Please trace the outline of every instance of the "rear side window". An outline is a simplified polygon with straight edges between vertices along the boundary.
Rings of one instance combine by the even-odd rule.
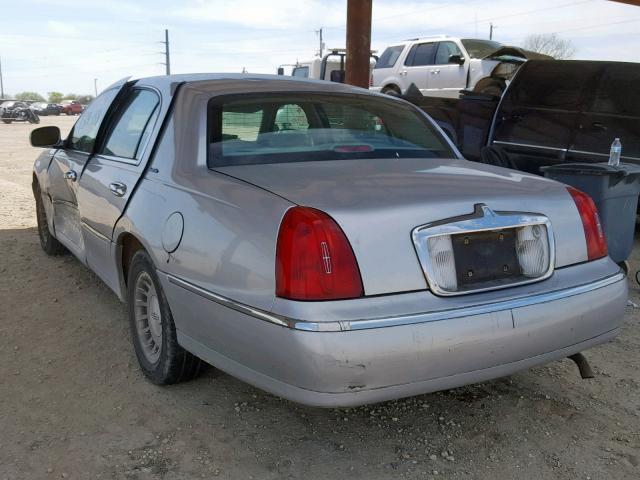
[[[396,62],[403,50],[405,46],[403,45],[399,45],[386,48],[376,63],[374,68],[377,69],[386,68],[390,68],[394,66]]]
[[[594,63],[579,63],[547,60],[543,61],[527,62],[518,74],[514,83],[509,89],[509,103],[521,106],[569,110],[579,110],[583,91],[586,85],[590,83],[601,67]]]
[[[297,77],[304,78],[308,78],[309,76],[309,69],[308,65],[303,67],[295,67],[292,72],[292,76]]]
[[[69,147],[74,150],[88,153],[92,152],[99,129],[108,109],[118,92],[120,88],[114,88],[104,92],[94,99],[81,115],[73,128],[68,141]]]
[[[418,66],[433,65],[437,43],[425,43],[414,45],[411,49],[405,61],[405,66]]]
[[[283,93],[238,95],[213,99],[209,102],[208,121],[208,161],[210,167],[257,164],[377,158],[401,159],[411,157],[434,158],[456,158],[446,141],[414,107],[390,100],[364,95],[354,95],[294,93]]]
[[[107,136],[107,139],[100,153],[127,159],[138,158],[149,136],[158,113],[159,100],[157,95],[153,92],[148,90],[134,90],[131,94]]]
[[[640,65],[628,63],[622,64],[612,64],[605,67],[605,69],[596,89],[590,111],[596,113],[616,114],[640,117]]]

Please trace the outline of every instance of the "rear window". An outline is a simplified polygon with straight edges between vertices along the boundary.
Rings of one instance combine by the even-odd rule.
[[[390,68],[394,66],[397,60],[404,49],[404,45],[399,45],[386,48],[376,63],[374,68],[377,69],[386,68]]]
[[[291,162],[377,158],[395,159],[412,157],[431,158],[456,158],[447,142],[418,111],[408,105],[381,98],[359,95],[315,94],[294,94],[277,94],[245,95],[211,99],[209,103],[208,122],[208,161],[210,167]]]
[[[580,105],[583,90],[586,84],[592,80],[600,68],[596,63],[578,63],[549,60],[527,62],[518,74],[514,83],[509,89],[509,103],[522,106],[567,110],[578,110]]]
[[[307,78],[309,77],[309,69],[308,65],[303,67],[295,67],[292,72],[292,76],[296,77]]]

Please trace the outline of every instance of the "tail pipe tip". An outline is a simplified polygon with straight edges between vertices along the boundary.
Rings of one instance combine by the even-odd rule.
[[[576,364],[579,370],[582,379],[594,378],[594,374],[590,365],[588,361],[585,356],[581,353],[577,353],[567,357],[570,359]]]

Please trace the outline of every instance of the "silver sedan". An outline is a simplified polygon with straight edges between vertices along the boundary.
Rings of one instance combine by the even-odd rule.
[[[419,394],[491,379],[571,355],[614,338],[621,326],[627,294],[626,276],[610,258],[593,201],[583,193],[544,178],[465,161],[429,117],[406,102],[343,85],[267,76],[206,74],[124,80],[106,89],[83,113],[65,140],[56,127],[40,127],[31,134],[32,145],[45,148],[35,162],[33,177],[40,241],[45,252],[54,256],[69,251],[90,268],[128,305],[133,344],[142,370],[153,383],[169,384],[195,377],[205,361],[257,387],[298,402],[321,406],[350,406]]]

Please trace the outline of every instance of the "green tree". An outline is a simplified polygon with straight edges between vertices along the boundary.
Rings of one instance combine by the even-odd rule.
[[[48,102],[57,104],[61,102],[65,96],[60,92],[52,91],[54,92],[48,92]]]
[[[17,93],[15,96],[16,100],[27,101],[38,101],[42,102],[45,101],[44,97],[38,93],[36,92],[31,92],[27,91],[25,92]]]

